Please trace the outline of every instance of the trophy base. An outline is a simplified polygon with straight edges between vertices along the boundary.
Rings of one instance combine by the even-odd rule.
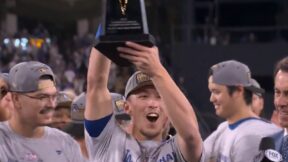
[[[124,47],[126,41],[129,41],[141,44],[146,46],[151,47],[155,44],[155,39],[152,35],[148,34],[141,34],[137,35],[122,35],[124,36],[119,35],[115,36],[116,35],[106,36],[100,36],[99,38],[96,42],[95,48],[98,49],[98,50],[112,61],[118,65],[121,66],[131,66],[131,62],[119,56],[119,54],[116,48],[121,46]]]

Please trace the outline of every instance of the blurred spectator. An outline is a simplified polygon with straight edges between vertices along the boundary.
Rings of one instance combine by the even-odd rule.
[[[85,144],[84,133],[84,118],[85,100],[85,94],[84,92],[82,93],[74,99],[71,105],[71,111],[69,112],[71,115],[71,121],[63,130],[67,133],[71,135],[78,143],[80,145],[81,151],[84,157],[86,157],[88,160],[88,152]]]
[[[86,158],[88,158],[88,154],[84,138],[84,112],[86,104],[86,93],[84,92],[78,96],[74,99],[71,105],[71,117],[72,121],[71,122],[68,126],[64,128],[64,131],[72,136],[79,144],[83,154]],[[117,121],[121,128],[129,134],[130,132],[131,134],[131,120],[130,116],[126,113],[124,111],[124,99],[122,95],[115,93],[111,93],[111,97],[113,98],[113,103],[115,104],[114,108],[115,117]]]
[[[7,73],[4,73],[0,74],[0,121],[5,121],[9,119],[11,115],[11,110],[13,107],[13,103],[12,103],[10,94],[8,92],[8,75]]]
[[[52,119],[51,127],[57,128],[61,130],[68,125],[71,121],[70,113],[70,109],[72,101],[72,99],[69,95],[62,91],[58,93],[56,106]]]
[[[59,38],[52,36],[48,31],[43,24],[39,24],[35,29],[29,29],[30,33],[26,28],[21,29],[18,33],[12,36],[5,33],[0,34],[0,66],[1,72],[8,72],[12,66],[22,61],[27,61],[34,60],[42,62],[49,65],[55,73],[56,77],[57,87],[61,91],[65,89],[74,89],[75,93],[79,94],[83,92],[83,84],[86,79],[88,60],[91,48],[93,44],[94,34],[88,34],[82,37],[74,36],[73,40],[64,40],[58,41]],[[111,68],[111,79],[109,82],[109,89],[114,92],[123,92],[126,80],[131,73],[129,68],[119,68],[115,63]],[[125,72],[125,76],[121,74]]]
[[[265,91],[255,79],[252,79],[252,84],[255,88],[259,89],[264,93],[253,93],[252,100],[252,105],[251,103],[252,110],[257,116],[261,116],[264,106],[264,100],[263,96]]]

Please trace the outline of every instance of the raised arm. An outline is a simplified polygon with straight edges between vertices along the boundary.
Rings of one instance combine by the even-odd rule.
[[[107,58],[96,49],[92,47],[89,60],[89,62],[87,80],[87,91],[86,98],[85,119],[88,120],[95,120],[100,119],[110,114],[112,114],[113,109],[112,111],[111,97],[109,93],[109,91],[107,87],[109,73],[111,61]]]
[[[199,161],[202,151],[202,140],[198,129],[198,125],[195,113],[191,105],[185,96],[178,87],[160,62],[158,50],[155,46],[151,48],[146,47],[132,42],[126,42],[127,47],[119,47],[118,51],[122,53],[120,56],[129,60],[141,71],[145,73],[150,76],[155,86],[163,101],[165,106],[164,110],[167,114],[170,120],[177,131],[178,135],[176,136],[178,145],[179,145],[181,152],[186,160],[190,162],[194,162]]]

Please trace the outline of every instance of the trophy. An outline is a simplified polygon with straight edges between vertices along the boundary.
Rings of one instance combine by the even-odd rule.
[[[138,43],[146,46],[151,47],[155,44],[155,40],[153,36],[148,33],[148,28],[144,0],[104,0],[103,6],[104,5],[102,13],[104,13],[102,23],[99,27],[97,32],[96,39],[96,43],[95,48],[96,48],[111,60],[120,66],[128,66],[132,64],[129,61],[120,57],[116,49],[117,47],[124,46],[126,41],[130,41]]]

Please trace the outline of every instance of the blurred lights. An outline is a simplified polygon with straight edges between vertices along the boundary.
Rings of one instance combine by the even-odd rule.
[[[5,43],[3,44],[9,44],[10,42],[11,41],[7,38],[5,38],[3,42]]]
[[[19,47],[20,45],[20,39],[15,39],[14,41],[14,45],[15,47]]]
[[[22,48],[20,49],[26,50],[29,46],[33,46],[37,48],[41,48],[44,44],[50,45],[51,43],[51,39],[49,38],[27,38],[23,37],[21,38],[16,38],[10,39],[12,38],[7,38],[3,39],[4,46],[5,45],[11,45],[17,48]]]

